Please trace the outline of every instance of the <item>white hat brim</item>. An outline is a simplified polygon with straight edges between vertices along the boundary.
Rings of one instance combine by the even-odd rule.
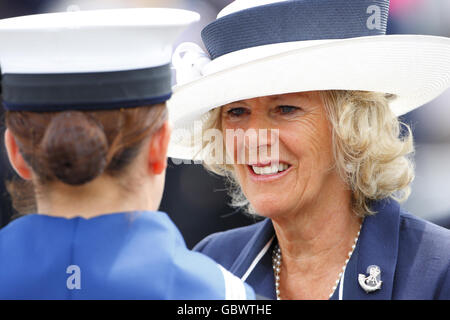
[[[393,94],[397,97],[389,104],[392,110],[398,117],[433,100],[450,86],[450,38],[416,35],[388,35],[346,39],[321,42],[315,45],[293,49],[236,65],[227,61],[231,66],[202,77],[185,85],[175,87],[172,98],[168,102],[170,118],[175,128],[192,128],[193,122],[212,109],[233,102],[258,97],[296,92],[328,90],[355,90],[381,92]],[[196,151],[178,144],[174,136],[169,149],[169,157],[192,160]],[[243,62],[247,52],[229,54],[238,62],[240,53]],[[227,64],[223,58],[221,64]]]

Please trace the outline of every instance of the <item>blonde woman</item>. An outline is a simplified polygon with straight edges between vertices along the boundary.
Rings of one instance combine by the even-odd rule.
[[[275,299],[450,299],[450,232],[405,212],[398,203],[408,197],[414,175],[413,156],[413,138],[410,129],[398,120],[398,116],[420,106],[441,94],[450,84],[450,41],[446,38],[419,36],[385,36],[389,1],[334,0],[326,1],[251,1],[237,0],[224,9],[216,20],[203,30],[202,36],[209,55],[190,45],[183,45],[177,50],[174,61],[177,68],[179,83],[169,107],[175,118],[175,128],[183,134],[192,130],[194,141],[173,139],[170,155],[177,158],[202,159],[208,169],[230,179],[235,206],[244,206],[252,213],[267,218],[254,225],[211,235],[197,245],[196,250],[207,254],[254,287],[257,294]],[[197,133],[201,124],[203,135]],[[217,139],[209,139],[213,133]]]

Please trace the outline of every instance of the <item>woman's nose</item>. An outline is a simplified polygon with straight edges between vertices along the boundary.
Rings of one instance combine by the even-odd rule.
[[[270,120],[260,117],[254,116],[249,122],[246,134],[246,139],[244,139],[244,144],[248,154],[248,160],[252,163],[278,158],[279,142],[279,129],[274,127],[270,122]]]

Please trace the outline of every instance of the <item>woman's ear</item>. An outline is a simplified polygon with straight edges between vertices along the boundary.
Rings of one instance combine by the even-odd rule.
[[[169,142],[170,141],[171,129],[168,121],[166,121],[158,131],[154,133],[151,138],[149,152],[149,169],[151,173],[156,175],[160,174],[164,172],[167,166],[167,154]]]
[[[5,144],[9,160],[12,166],[18,175],[25,180],[31,180],[32,176],[32,173],[26,162],[23,157],[20,151],[16,141],[13,135],[8,128],[5,133]]]

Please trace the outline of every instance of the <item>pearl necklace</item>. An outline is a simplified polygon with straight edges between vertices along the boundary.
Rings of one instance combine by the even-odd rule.
[[[275,288],[277,300],[281,300],[280,295],[280,291],[279,284],[281,267],[282,259],[281,250],[278,244],[276,244],[273,251],[273,257],[272,257],[275,281]],[[338,277],[333,287],[329,298],[331,298],[335,291],[338,285],[344,271],[354,251],[357,242],[359,237],[362,224],[360,224],[359,230],[354,240],[354,244],[353,244],[351,249],[348,254],[348,258],[346,260],[341,272],[340,272]]]

